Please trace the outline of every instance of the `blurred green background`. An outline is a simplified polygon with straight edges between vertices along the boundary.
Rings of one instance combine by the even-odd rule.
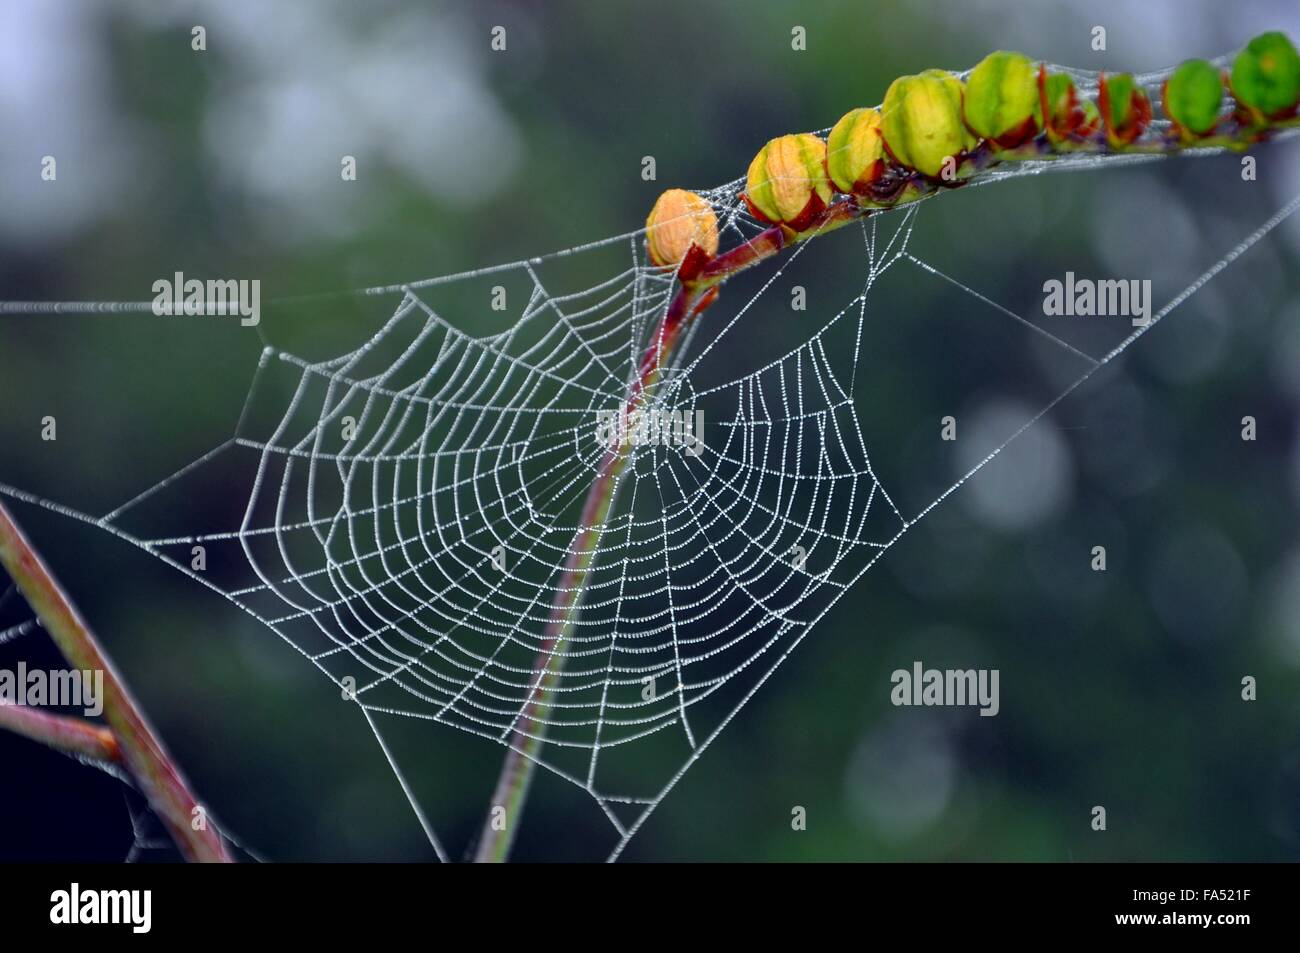
[[[639,860],[1281,860],[1300,852],[1300,221],[1282,227],[1071,397],[910,533],[843,599],[664,801],[625,854]],[[997,47],[1080,68],[1149,70],[1233,50],[1265,28],[1300,36],[1294,1],[1091,3],[1086,10],[1020,2],[366,3],[105,3],[23,0],[7,5],[0,62],[0,300],[148,300],[153,280],[169,274],[260,276],[266,300],[398,282],[528,257],[638,228],[659,189],[712,186],[738,177],[766,138],[829,125],[850,108],[878,102],[892,77],[930,67],[966,68]],[[97,529],[19,502],[13,509],[84,611],[217,818],[246,845],[270,860],[427,860],[432,854],[366,725],[292,648],[221,598]],[[121,316],[0,316],[0,481],[90,513],[105,513],[232,435],[264,340],[236,323]],[[1064,274],[1151,277],[1159,306],[1300,192],[1300,152],[1294,140],[1260,148],[1257,181],[1242,182],[1236,156],[1031,178],[950,194],[920,209],[914,254],[1021,315],[1039,315],[1042,281]],[[914,513],[1071,380],[1058,352],[950,285],[910,270],[874,291],[860,412],[882,479]],[[1,736],[0,857],[121,859],[133,839],[119,784],[18,739]],[[818,242],[747,317],[755,326],[713,371],[747,372],[767,349],[789,349],[862,287],[861,240],[849,231]],[[457,857],[480,823],[502,749],[420,721],[384,728],[431,819]],[[611,829],[587,797],[542,777],[524,817],[520,859],[598,859],[612,847]],[[377,324],[374,303],[339,296],[288,308],[265,304],[261,333],[275,346],[315,359],[357,347]],[[891,707],[889,674],[912,663],[1001,670],[1001,713]],[[0,646],[0,664],[57,664],[40,634]],[[194,505],[230,526],[243,501],[217,484]],[[1060,319],[1052,331],[1099,353],[1106,333]],[[809,313],[792,322],[787,301],[794,282],[809,287]],[[937,420],[953,413],[970,440],[940,444]],[[576,259],[590,284],[607,278],[606,259]],[[456,320],[472,334],[496,328],[468,308]],[[0,607],[0,628],[26,617],[13,598]],[[1108,572],[1089,572],[1090,548],[1107,546]],[[1242,676],[1258,678],[1259,701],[1240,701]],[[339,178],[343,154],[358,157],[357,182]],[[57,156],[57,183],[38,178],[45,154]],[[44,415],[59,419],[58,441],[39,440]],[[1092,832],[1089,811],[1105,805],[1109,830]],[[1258,419],[1258,441],[1240,440],[1242,416]],[[507,27],[507,52],[489,50],[494,25]],[[645,764],[657,787],[679,764]],[[193,25],[207,27],[207,52],[190,50]],[[658,182],[641,180],[642,156],[656,156]],[[1092,26],[1107,27],[1107,51],[1090,49]],[[792,806],[807,808],[808,830],[791,830]],[[791,27],[807,29],[807,51],[791,50]]]

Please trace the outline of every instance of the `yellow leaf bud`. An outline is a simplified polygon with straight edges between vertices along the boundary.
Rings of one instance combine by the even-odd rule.
[[[832,193],[826,170],[827,146],[818,136],[810,134],[793,134],[779,137],[768,142],[755,157],[748,170],[745,198],[754,215],[770,223],[785,225],[797,232],[807,229],[815,218],[830,204]]]
[[[869,184],[877,180],[884,171],[884,153],[880,111],[872,108],[859,108],[848,113],[839,120],[830,132],[827,143],[827,168],[833,185],[839,192],[862,194]]]
[[[705,260],[716,255],[719,247],[717,216],[708,202],[696,193],[681,189],[669,189],[662,193],[655,203],[646,221],[647,251],[651,261],[661,268],[676,269],[690,257]]]
[[[965,126],[962,115],[963,85],[954,75],[941,70],[928,70],[918,75],[900,77],[893,82],[887,91],[883,107],[882,126],[886,146],[897,162],[931,177],[939,177],[946,162],[974,148],[978,140]]]

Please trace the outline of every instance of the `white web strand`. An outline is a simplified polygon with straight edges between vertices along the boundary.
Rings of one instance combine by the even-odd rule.
[[[735,330],[808,244],[772,263],[756,290],[724,317],[715,305],[702,348],[692,326],[646,404],[685,421],[707,407],[707,438],[692,446],[657,444],[630,449],[570,633],[558,648],[550,699],[535,719],[524,718],[541,682],[534,665],[556,602],[580,595],[560,583],[581,534],[579,511],[603,456],[597,415],[622,408],[651,331],[668,307],[676,279],[647,264],[640,231],[524,261],[361,292],[397,302],[384,326],[356,350],[318,363],[266,347],[234,434],[206,454],[98,518],[0,483],[0,492],[92,523],[141,548],[222,595],[277,633],[357,703],[437,857],[448,856],[377,724],[378,714],[428,720],[507,746],[518,729],[541,742],[533,762],[590,794],[615,831],[614,860],[681,777],[819,621],[900,537],[1059,403],[1295,211],[1296,197],[1102,358],[1094,358],[965,285],[909,251],[916,206],[861,223],[866,273],[862,291],[789,353],[730,381],[702,381],[702,362]],[[907,517],[877,476],[854,402],[869,295],[878,280],[901,262],[941,279],[1088,364],[1085,370],[1010,437],[916,513]],[[239,527],[143,537],[126,528],[132,515],[231,455],[252,465]],[[516,278],[529,290],[515,322],[500,334],[472,338],[443,318],[431,300],[445,286],[501,276]],[[666,784],[611,791],[602,779],[607,760],[650,739],[682,747],[681,761]],[[602,253],[623,243],[632,251],[627,267],[590,287],[570,290],[548,270],[575,256]],[[736,182],[702,193],[718,213],[725,244],[744,241],[766,228],[748,214]],[[988,180],[1149,159],[1093,156],[999,168]],[[9,303],[0,313],[134,312],[136,303]],[[179,554],[198,544],[210,549],[209,562],[241,569],[237,584],[192,569]],[[293,388],[285,406],[262,395],[271,377]],[[854,341],[849,355],[826,346],[832,328]],[[614,807],[636,810],[628,824]]]

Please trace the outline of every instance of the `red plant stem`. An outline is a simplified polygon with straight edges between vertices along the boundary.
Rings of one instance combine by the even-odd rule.
[[[785,233],[781,226],[772,226],[748,241],[716,257],[701,270],[699,280],[703,285],[714,286],[720,284],[731,276],[778,253],[786,244]]]
[[[2,503],[0,507],[0,561],[39,618],[66,660],[77,670],[103,672],[103,712],[119,748],[120,761],[163,822],[186,860],[193,862],[230,862],[230,857],[222,840],[211,823],[192,824],[198,805],[178,767],[174,764],[89,628]]]
[[[485,822],[475,855],[476,862],[502,862],[507,860],[536,764],[535,757],[545,738],[547,715],[564,662],[563,647],[576,625],[586,581],[591,572],[622,473],[630,456],[624,440],[606,450],[579,517],[579,528],[567,557],[533,669],[536,676],[532,696],[514,730],[491,803],[493,808],[504,808],[504,817],[496,818],[493,811]],[[714,292],[701,293],[702,283],[681,283],[641,359],[638,374],[630,386],[625,405],[625,416],[631,416],[661,375],[685,328],[713,300]]]
[[[532,696],[511,736],[511,742],[491,802],[493,810],[485,821],[475,854],[475,862],[504,862],[508,857],[536,765],[535,755],[544,741],[555,685],[564,666],[563,645],[576,626],[586,581],[592,569],[621,475],[630,454],[622,443],[606,451],[580,514],[579,527],[557,586],[547,625],[533,668],[536,678]],[[686,327],[714,301],[718,286],[730,277],[779,253],[790,241],[799,241],[852,222],[868,211],[843,201],[826,209],[805,232],[795,234],[781,226],[770,227],[748,241],[711,260],[690,281],[682,281],[648,345],[626,399],[625,414],[631,417],[668,363]],[[495,808],[503,808],[504,817],[494,817]]]
[[[121,763],[121,751],[112,730],[79,718],[53,714],[31,707],[0,703],[0,727],[64,753],[109,763]]]

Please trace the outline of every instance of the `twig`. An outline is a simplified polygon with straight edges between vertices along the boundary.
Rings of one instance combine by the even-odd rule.
[[[586,582],[595,561],[604,527],[614,502],[620,477],[630,455],[622,441],[605,454],[584,504],[579,527],[556,590],[542,644],[534,662],[534,685],[531,698],[511,736],[511,742],[492,798],[491,809],[503,808],[503,816],[494,817],[491,810],[485,822],[474,858],[476,862],[504,862],[508,857],[536,765],[536,754],[545,739],[548,713],[555,685],[564,664],[563,646],[577,623]],[[842,203],[827,209],[807,231],[797,236],[779,227],[770,228],[710,262],[692,280],[679,282],[674,298],[651,338],[626,400],[626,416],[631,418],[670,360],[685,328],[715,300],[718,286],[729,277],[777,254],[790,242],[802,240],[849,223],[867,212]]]
[[[165,825],[186,859],[195,862],[227,862],[231,859],[219,834],[204,817],[179,768],[174,764],[91,631],[5,508],[0,502],[0,560],[68,662],[79,670],[102,671],[104,715],[120,750],[120,761]],[[199,817],[204,823],[191,823]]]
[[[49,713],[31,707],[0,703],[0,727],[64,753],[109,763],[121,763],[121,751],[112,730],[78,718]]]
[[[620,439],[605,453],[582,509],[579,527],[557,586],[541,647],[534,663],[535,680],[531,698],[515,730],[493,797],[491,808],[504,808],[504,817],[494,817],[491,810],[484,826],[475,856],[476,862],[502,862],[508,857],[536,764],[535,754],[545,739],[546,717],[557,680],[564,664],[563,648],[579,618],[582,597],[629,453]],[[649,390],[654,386],[689,322],[713,300],[701,295],[700,284],[683,282],[657,328],[626,398],[626,414],[632,416]]]

